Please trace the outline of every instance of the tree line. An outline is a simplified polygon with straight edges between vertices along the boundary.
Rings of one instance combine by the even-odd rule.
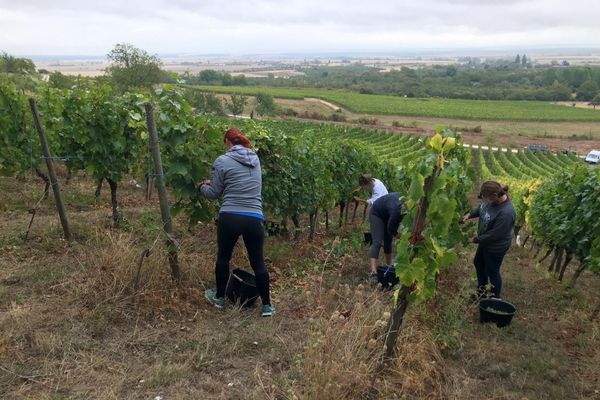
[[[453,65],[416,68],[402,68],[385,72],[381,69],[358,64],[347,66],[320,66],[298,67],[304,75],[283,78],[272,75],[260,78],[252,78],[209,69],[193,74],[187,72],[178,76],[165,71],[159,58],[129,44],[117,44],[106,56],[110,63],[105,76],[94,78],[101,81],[106,80],[119,90],[124,91],[130,88],[151,88],[154,84],[183,82],[194,85],[246,86],[324,88],[349,90],[365,94],[380,94],[423,98],[432,97],[466,99],[499,100],[584,101],[600,106],[600,67],[590,66],[572,66],[565,62],[548,65],[533,65],[526,54],[516,56],[514,60],[499,60],[492,62],[482,62],[478,59],[468,57]],[[67,88],[73,85],[75,81],[82,78],[63,75],[59,72],[36,71],[35,66],[31,60],[0,53],[0,73],[33,74],[39,72],[47,72],[52,86]],[[240,101],[232,108],[213,95],[205,94],[201,96],[194,94],[188,99],[194,106],[206,108],[209,112],[238,114]],[[273,112],[266,97],[265,116]]]
[[[529,62],[522,64],[523,56],[520,60],[505,64],[495,65],[469,63],[465,65],[433,66],[418,68],[403,67],[397,70],[385,72],[378,68],[359,65],[330,67],[326,66],[302,68],[303,75],[289,78],[247,78],[248,84],[284,87],[305,87],[349,90],[366,94],[379,94],[412,97],[431,97],[492,100],[593,101],[600,93],[600,67],[586,66],[544,66],[528,67]],[[219,82],[204,82],[208,84],[219,84]]]

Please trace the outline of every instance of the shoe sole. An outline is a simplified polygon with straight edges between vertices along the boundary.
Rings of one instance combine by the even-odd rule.
[[[205,299],[207,299],[214,307],[218,309],[221,309],[225,306],[217,304],[213,299],[205,295]]]
[[[275,314],[275,310],[273,309],[269,312],[263,312],[261,313],[262,317],[270,317],[274,315]]]

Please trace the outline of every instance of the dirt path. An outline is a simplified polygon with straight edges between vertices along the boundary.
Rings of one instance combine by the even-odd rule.
[[[328,107],[334,111],[340,111],[344,110],[340,107],[332,103],[321,99],[315,98],[306,98],[303,100],[311,102],[317,102],[324,105]]]

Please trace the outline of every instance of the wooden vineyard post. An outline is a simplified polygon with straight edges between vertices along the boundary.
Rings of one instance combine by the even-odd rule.
[[[359,202],[355,200],[354,201],[354,208],[353,212],[352,219],[351,223],[354,224],[357,212],[357,209],[359,205]]]
[[[181,277],[176,244],[172,237],[172,227],[169,207],[164,179],[158,137],[154,117],[154,108],[152,104],[145,104],[145,110],[150,142],[150,149],[152,154],[154,165],[154,172],[158,186],[158,190],[161,213],[163,223],[163,227],[167,237],[166,241],[168,252],[168,257],[173,279],[178,283]]]
[[[53,190],[57,209],[63,230],[65,239],[70,242],[71,238],[71,234],[65,209],[53,164],[46,135],[40,119],[36,104],[35,99],[29,97],[29,102],[36,128],[38,132],[42,151],[49,174],[50,184]]]

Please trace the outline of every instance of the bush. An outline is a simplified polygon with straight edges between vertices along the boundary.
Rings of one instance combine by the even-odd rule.
[[[340,122],[344,122],[347,120],[345,116],[342,114],[337,112],[332,114],[331,115],[329,119],[332,121]]]
[[[363,117],[358,118],[356,121],[357,123],[365,125],[376,125],[378,122],[379,121],[375,118],[363,116]]]
[[[288,109],[283,110],[282,114],[285,116],[298,117],[299,113],[295,110],[291,108],[286,108]]]
[[[408,124],[406,124],[400,121],[393,121],[392,124],[393,127],[406,128],[417,128],[418,126],[417,122],[415,121],[413,121]]]

